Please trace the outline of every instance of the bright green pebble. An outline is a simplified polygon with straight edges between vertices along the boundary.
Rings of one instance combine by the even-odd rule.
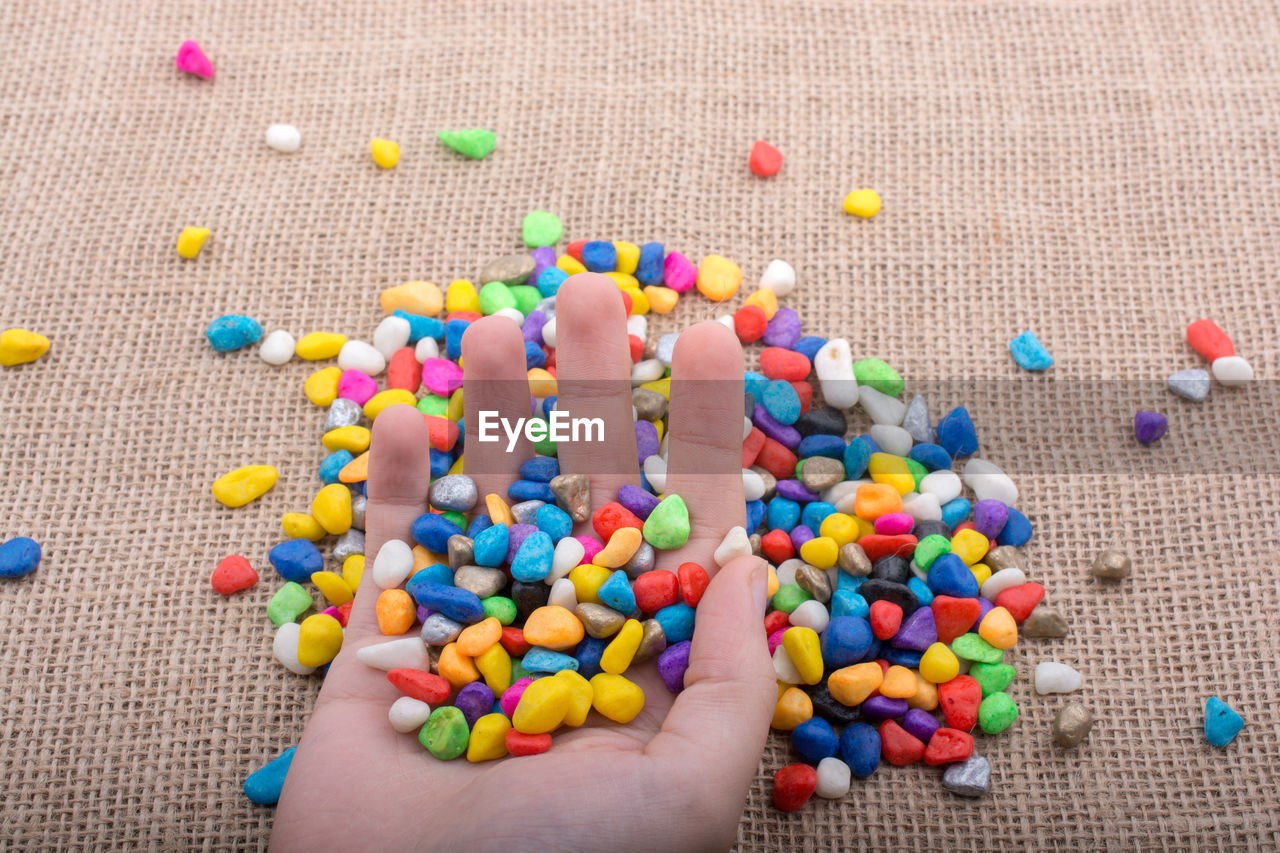
[[[939,534],[931,534],[918,541],[914,553],[914,561],[921,569],[928,570],[937,558],[951,551],[950,539]]]
[[[561,220],[555,214],[542,210],[533,210],[524,217],[522,225],[522,234],[525,245],[530,248],[535,248],[555,245],[563,236],[563,226]]]
[[[904,457],[905,464],[909,472],[913,477],[917,491],[919,490],[920,484],[923,479],[929,472],[924,466],[915,460],[908,457]]]
[[[494,150],[496,143],[496,135],[491,131],[484,129],[465,129],[461,130],[443,130],[438,132],[438,139],[449,148],[472,159],[484,159]]]
[[[478,295],[481,311],[486,316],[491,315],[502,309],[516,307],[516,299],[506,284],[497,281],[485,283],[481,288]]]
[[[465,530],[468,524],[465,514],[451,510],[441,512],[442,517],[446,518],[451,521],[459,527]]]
[[[998,693],[1010,685],[1016,676],[1016,669],[1012,665],[1001,663],[973,663],[968,674],[976,680],[980,686],[984,697]]]
[[[772,605],[774,609],[791,614],[800,604],[813,598],[811,594],[797,584],[793,583],[781,586],[772,598]]]
[[[527,285],[508,286],[511,293],[515,300],[515,308],[526,316],[532,312],[543,298],[540,292],[534,287]]]
[[[682,547],[687,543],[690,533],[690,520],[687,506],[681,497],[673,494],[665,497],[652,511],[643,525],[643,538],[656,549],[665,550],[674,550]]]
[[[900,375],[887,363],[877,358],[866,358],[854,363],[853,370],[858,385],[867,385],[885,394],[896,397],[900,394],[903,388],[903,381]]]
[[[419,741],[432,755],[442,760],[451,760],[465,753],[469,739],[469,730],[464,715],[458,708],[451,706],[440,706],[433,711],[419,733]]]
[[[277,627],[292,621],[312,607],[314,603],[310,593],[298,583],[290,581],[284,584],[273,596],[267,605],[266,610],[268,616]]]
[[[954,640],[951,646],[953,652],[956,656],[970,661],[986,663],[999,663],[1003,657],[1003,651],[990,645],[976,633],[967,633]]]
[[[532,434],[543,436],[534,442],[535,452],[540,455],[553,457],[557,455],[557,444],[554,440],[550,438],[549,428],[545,419],[537,418],[532,428],[535,432]]]
[[[418,410],[425,415],[446,417],[448,402],[447,398],[442,397],[432,394],[428,394],[417,401],[417,406]]]
[[[521,678],[534,676],[534,673],[524,668],[522,664],[523,657],[518,658],[512,658],[512,684]]]
[[[996,734],[1005,730],[1020,716],[1017,706],[1011,698],[1005,692],[997,692],[983,699],[979,707],[978,714],[979,725],[986,734]]]
[[[481,600],[486,616],[497,618],[502,625],[506,626],[513,623],[517,615],[517,609],[514,601],[508,597],[498,596],[492,596]]]

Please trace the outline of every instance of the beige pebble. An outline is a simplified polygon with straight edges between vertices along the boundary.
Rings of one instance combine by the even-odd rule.
[[[1058,745],[1068,748],[1075,747],[1086,737],[1091,728],[1093,719],[1090,711],[1082,704],[1078,702],[1068,702],[1059,711],[1055,717],[1052,726],[1053,738]]]
[[[987,553],[983,560],[986,565],[990,567],[993,573],[1006,568],[1017,567],[1022,567],[1022,561],[1020,553],[1016,547],[1011,545],[1000,545]]]
[[[582,623],[587,634],[596,639],[602,639],[610,637],[617,633],[626,621],[626,616],[606,606],[592,603],[579,603],[574,610],[575,614]]]
[[[559,474],[550,481],[549,486],[556,496],[559,507],[570,515],[573,520],[578,523],[586,522],[590,514],[590,483],[588,475],[578,474]]]
[[[854,577],[868,577],[872,569],[872,564],[862,547],[856,543],[847,543],[838,550],[837,564],[841,570]]]
[[[1023,637],[1046,638],[1061,638],[1067,636],[1069,629],[1068,622],[1055,610],[1038,606],[1019,628],[1019,632]]]
[[[829,578],[825,571],[806,563],[796,571],[796,583],[812,595],[819,602],[825,604],[830,600],[832,593]]]
[[[656,619],[647,619],[642,624],[643,632],[640,644],[633,659],[633,664],[642,662],[655,657],[666,649],[667,643],[664,632]]]
[[[1092,572],[1095,577],[1106,580],[1119,580],[1128,576],[1131,569],[1131,560],[1125,553],[1115,548],[1108,548],[1101,552],[1095,560],[1092,567]]]

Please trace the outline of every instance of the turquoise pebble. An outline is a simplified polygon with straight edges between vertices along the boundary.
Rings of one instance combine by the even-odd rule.
[[[774,419],[783,424],[794,424],[800,415],[801,406],[798,394],[793,386],[788,382],[781,380],[774,380],[765,385],[760,402]]]
[[[505,524],[494,524],[478,534],[474,539],[473,551],[475,564],[484,567],[500,567],[505,560],[509,543],[509,530]]]
[[[278,802],[286,776],[297,747],[290,747],[274,759],[247,777],[243,785],[244,794],[254,803],[261,805],[273,805]]]
[[[549,267],[541,272],[536,283],[539,293],[545,298],[555,296],[563,282],[567,279],[568,275],[565,271],[557,267]]]
[[[953,529],[968,518],[971,510],[971,503],[966,498],[956,498],[942,506],[941,510],[942,516],[941,520]]]
[[[758,402],[762,397],[763,393],[770,380],[762,374],[757,372],[748,370],[744,372],[744,392],[752,395]]]
[[[42,557],[41,549],[38,543],[27,537],[16,537],[0,544],[0,577],[9,578],[25,576],[36,569]]]
[[[520,545],[510,565],[511,576],[516,581],[524,583],[533,583],[545,579],[551,570],[554,547],[550,535],[540,530],[529,534]]]
[[[521,662],[523,668],[531,672],[556,672],[567,669],[577,671],[580,663],[572,656],[539,647],[534,647],[527,652]]]
[[[1212,745],[1219,747],[1224,747],[1232,741],[1243,727],[1244,723],[1243,718],[1217,696],[1211,696],[1206,700],[1205,709],[1204,734]]]
[[[340,482],[339,477],[340,471],[354,459],[353,455],[345,449],[340,449],[329,454],[323,459],[319,467],[319,478],[327,485]]]
[[[630,614],[636,609],[636,600],[626,573],[622,570],[617,570],[611,574],[607,580],[597,589],[597,596],[603,604],[625,615]]]
[[[209,326],[206,333],[207,339],[214,350],[220,352],[231,352],[256,342],[263,336],[263,329],[256,321],[249,317],[241,315],[225,315],[213,321]]]
[[[678,603],[661,609],[653,616],[658,622],[669,645],[692,639],[694,627],[695,615],[695,609],[684,603]]]
[[[539,508],[535,516],[535,525],[549,536],[554,544],[563,538],[571,534],[573,524],[571,516],[554,504],[548,503]]]
[[[1031,331],[1025,331],[1009,341],[1009,348],[1017,364],[1028,371],[1043,371],[1052,366],[1053,360],[1050,354]]]
[[[869,606],[864,597],[847,587],[840,587],[833,593],[831,601],[831,617],[852,616],[864,619],[869,618]],[[840,576],[851,577],[842,571]]]
[[[913,577],[908,580],[907,586],[916,596],[918,603],[922,606],[927,606],[933,601],[934,595],[925,582],[918,577]]]

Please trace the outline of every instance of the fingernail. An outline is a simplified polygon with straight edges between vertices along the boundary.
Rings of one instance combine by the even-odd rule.
[[[762,619],[766,616],[767,602],[768,566],[762,559],[759,564],[751,573],[748,580],[748,584],[751,591],[753,601],[757,608],[759,617]]]

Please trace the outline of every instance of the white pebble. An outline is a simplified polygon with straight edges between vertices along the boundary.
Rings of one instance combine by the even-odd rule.
[[[870,435],[882,451],[898,456],[907,456],[912,448],[914,441],[910,433],[902,427],[883,423],[876,423],[869,430]]]
[[[548,597],[548,605],[561,607],[572,612],[578,603],[576,597],[576,589],[572,581],[566,577],[561,577],[552,584]]]
[[[798,605],[790,615],[789,620],[792,626],[807,627],[820,634],[826,628],[830,618],[829,610],[822,604],[813,598]]]
[[[784,561],[776,567],[775,572],[778,578],[780,586],[795,584],[798,571],[805,564],[804,561],[798,558],[791,558]]]
[[[391,705],[388,714],[391,725],[396,732],[403,733],[408,733],[421,729],[433,710],[427,703],[409,696],[402,696]]]
[[[927,584],[928,571],[922,568],[918,565],[913,557],[909,564],[909,568],[915,577],[916,577]]]
[[[585,548],[582,543],[574,537],[566,536],[556,543],[553,554],[552,566],[548,575],[544,580],[549,585],[553,584],[558,580],[567,576],[570,571],[581,563],[585,555]]]
[[[439,357],[439,346],[436,340],[430,337],[423,337],[417,342],[415,348],[415,358],[420,364],[425,362],[428,358],[435,358]]]
[[[765,493],[766,487],[763,479],[757,472],[744,468],[741,469],[743,486],[744,500],[749,501],[762,499]]]
[[[796,274],[794,268],[786,261],[779,259],[774,259],[767,266],[761,276],[758,288],[771,290],[779,297],[786,296],[792,292],[796,284]]]
[[[729,314],[724,314],[717,317],[716,321],[727,327],[732,331],[736,331],[733,315]]]
[[[930,494],[935,496],[941,506],[960,496],[962,489],[962,482],[960,477],[951,470],[940,470],[928,473],[920,482],[919,489],[921,494]]]
[[[854,494],[859,484],[859,481],[851,481],[845,480],[827,488],[821,492],[820,497],[822,501],[834,505],[846,496]]]
[[[882,393],[870,386],[861,386],[859,390],[859,402],[862,408],[875,424],[894,425],[900,425],[905,415],[907,405],[897,398]]]
[[[298,651],[300,639],[300,624],[295,622],[288,622],[278,628],[273,641],[273,655],[284,667],[295,674],[306,675],[314,672],[314,668],[301,665],[298,660]]]
[[[981,586],[981,597],[993,602],[997,596],[1006,589],[1026,583],[1025,573],[1019,568],[1009,567],[993,573]]]
[[[525,316],[518,310],[513,307],[505,307],[494,312],[493,316],[500,316],[508,318],[519,326],[523,326]]]
[[[642,467],[645,478],[657,493],[664,493],[666,488],[667,460],[657,454],[648,456],[644,461]]]
[[[632,382],[638,384],[655,381],[662,378],[666,370],[660,361],[655,358],[642,360],[633,365],[631,376]]]
[[[383,544],[373,560],[373,579],[380,589],[389,589],[397,587],[405,581],[413,571],[414,559],[410,545],[404,541],[392,539]]]
[[[274,366],[280,366],[289,362],[294,355],[296,343],[295,338],[286,330],[277,330],[267,335],[260,346],[259,354],[263,361]]]
[[[1229,356],[1215,359],[1211,365],[1211,371],[1215,379],[1225,386],[1233,386],[1247,383],[1254,378],[1254,372],[1250,364],[1243,358],[1239,356]]]
[[[301,134],[297,128],[288,124],[274,124],[269,126],[266,132],[266,142],[271,148],[284,153],[292,153],[298,150],[301,144]]]
[[[857,492],[857,488],[863,485],[870,484],[872,481],[868,479],[861,479],[854,481],[847,481],[854,487],[841,495],[834,503],[837,511],[848,515],[855,515]]]
[[[356,651],[357,660],[368,667],[385,671],[401,668],[411,668],[429,671],[430,660],[421,637],[415,633],[413,636],[362,647]]]
[[[968,674],[970,668],[973,662],[963,658],[957,658],[959,667],[958,674]]]
[[[628,335],[634,335],[644,341],[647,339],[647,317],[643,315],[632,315],[628,317],[626,324]]]
[[[394,315],[389,315],[382,320],[376,328],[372,338],[373,346],[388,362],[395,352],[407,345],[411,334],[411,326],[408,320]]]
[[[798,685],[804,680],[783,645],[779,644],[776,648],[773,658],[773,665],[777,680],[787,684]]]
[[[977,500],[998,500],[1010,506],[1015,505],[1019,495],[1018,490],[1012,479],[993,463],[973,456],[966,462],[963,471],[963,481],[973,492]]]
[[[816,769],[817,777],[815,792],[817,796],[827,799],[840,799],[847,795],[851,786],[851,771],[847,764],[840,759],[830,755],[819,762]]]
[[[744,416],[744,423],[742,437],[744,441],[748,436],[753,428],[754,424],[749,417]],[[664,433],[664,439],[668,433]]]
[[[728,532],[713,553],[713,558],[717,566],[723,567],[734,558],[741,556],[749,556],[753,553],[749,538],[742,526],[734,526]]]
[[[835,338],[830,340],[819,349],[814,358],[814,368],[818,378],[823,398],[828,405],[838,409],[849,409],[859,401],[859,389],[853,372],[851,353],[848,341],[842,338]]]
[[[379,351],[368,343],[357,340],[348,340],[341,349],[338,355],[338,366],[343,370],[359,370],[371,376],[380,375],[386,368],[386,360]]]
[[[1036,692],[1040,694],[1057,693],[1069,693],[1079,689],[1082,683],[1082,674],[1072,667],[1064,663],[1047,661],[1037,664],[1034,675],[1034,684]]]
[[[908,514],[917,521],[935,521],[942,519],[941,505],[937,496],[933,494],[924,494],[908,493],[902,500],[902,510]]]
[[[556,318],[553,317],[543,325],[541,332],[544,343],[547,347],[555,348],[556,344]],[[638,319],[644,319],[642,316]]]

